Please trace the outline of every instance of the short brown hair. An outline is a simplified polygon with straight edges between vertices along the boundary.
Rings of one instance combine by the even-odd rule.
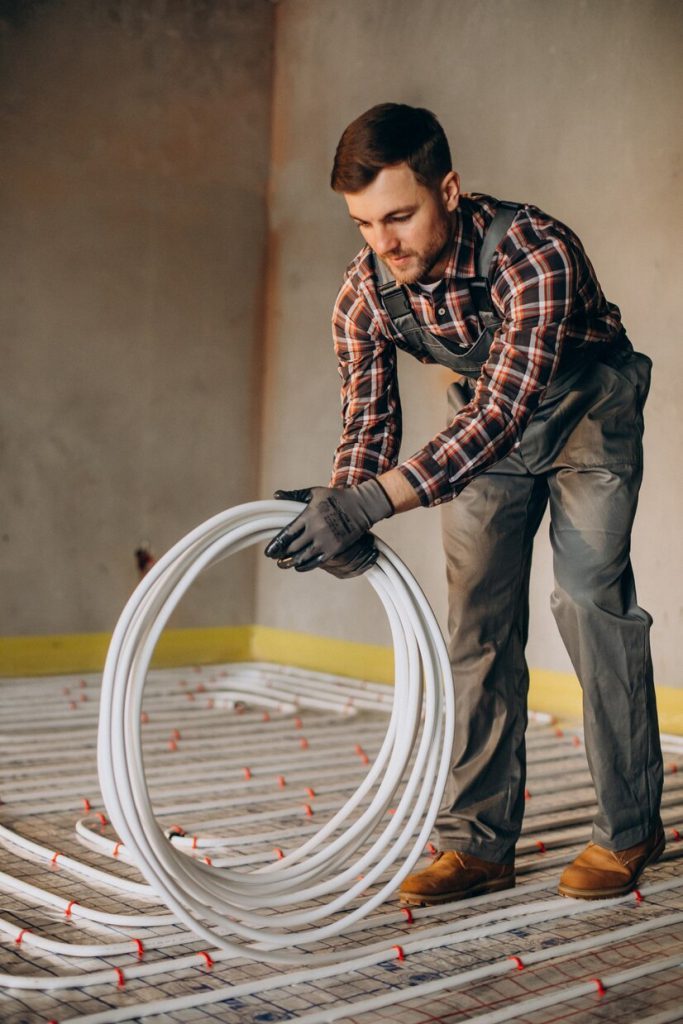
[[[424,108],[415,108],[404,104],[384,103],[373,107],[358,117],[343,132],[336,151],[330,184],[336,192],[354,193],[362,190],[374,180],[383,168],[405,162],[410,166],[419,182],[430,188],[435,188],[452,168],[450,149],[444,132],[434,113]]]

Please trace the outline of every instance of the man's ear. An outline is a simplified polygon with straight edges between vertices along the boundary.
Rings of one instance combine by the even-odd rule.
[[[452,212],[457,208],[460,195],[460,179],[458,173],[454,171],[450,171],[443,179],[440,186],[440,192],[445,206],[448,212]]]

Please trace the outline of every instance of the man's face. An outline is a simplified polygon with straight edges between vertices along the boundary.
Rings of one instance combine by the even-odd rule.
[[[456,172],[449,172],[437,190],[433,191],[418,182],[413,172],[406,163],[384,168],[370,185],[360,192],[344,194],[350,215],[358,226],[366,242],[382,260],[386,262],[399,284],[436,281],[443,275],[452,228],[451,214],[457,207],[459,196],[459,180]]]

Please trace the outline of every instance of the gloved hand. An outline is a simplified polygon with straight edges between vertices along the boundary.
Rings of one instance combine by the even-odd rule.
[[[320,568],[339,579],[353,578],[361,575],[369,569],[378,560],[379,554],[374,535],[368,532],[357,541],[338,555],[321,565]]]
[[[347,568],[351,569],[351,575],[359,575],[373,564],[377,556],[373,549],[365,539],[371,527],[380,520],[393,515],[394,509],[381,485],[374,479],[346,488],[316,487],[304,490],[276,492],[275,498],[306,501],[309,507],[276,535],[265,550],[266,556],[276,559],[282,568],[292,567],[299,571],[308,571],[314,568],[329,566],[334,575],[348,575]]]
[[[361,575],[371,567],[377,560],[379,554],[374,535],[368,532],[357,541],[338,555],[318,567],[339,579],[353,578]],[[278,567],[285,569],[294,567],[293,557],[286,557],[277,559]],[[284,499],[288,498],[290,492],[278,492],[278,496]]]

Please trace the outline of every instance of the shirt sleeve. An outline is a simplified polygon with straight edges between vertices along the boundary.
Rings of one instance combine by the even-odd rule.
[[[580,257],[571,241],[560,237],[531,240],[513,230],[505,241],[492,282],[492,299],[503,315],[501,327],[497,330],[471,402],[456,415],[450,425],[398,468],[417,492],[421,505],[430,506],[455,497],[473,478],[506,455],[518,445],[525,427],[557,370],[568,323],[576,302]]]
[[[341,380],[342,432],[335,454],[330,485],[340,487],[353,485],[386,472],[396,465],[401,439],[401,413],[396,368],[395,344],[383,336],[362,288],[348,277],[340,292],[333,312],[333,336]]]

